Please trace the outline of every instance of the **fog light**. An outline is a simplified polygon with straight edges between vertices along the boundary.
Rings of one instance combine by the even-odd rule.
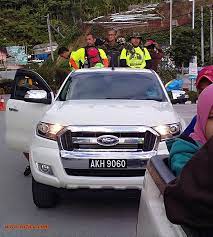
[[[180,130],[179,129],[177,126],[173,125],[170,127],[170,129],[171,133],[175,134],[176,133]]]
[[[38,167],[39,171],[46,174],[53,175],[53,172],[51,166],[44,164],[38,163]]]

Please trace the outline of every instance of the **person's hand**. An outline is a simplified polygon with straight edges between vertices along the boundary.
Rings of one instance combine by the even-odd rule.
[[[156,41],[154,44],[156,48],[156,49],[160,49],[160,47],[158,43]]]
[[[134,53],[135,52],[134,47],[131,43],[126,43],[125,45],[125,49],[129,52]]]

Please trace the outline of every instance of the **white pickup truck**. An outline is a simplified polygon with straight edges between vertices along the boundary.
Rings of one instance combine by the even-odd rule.
[[[18,69],[15,75],[13,90],[7,105],[6,118],[7,128],[6,139],[9,146],[13,149],[30,153],[30,165],[32,173],[32,185],[33,199],[36,206],[41,207],[53,207],[57,202],[57,188],[73,189],[78,188],[112,188],[117,189],[142,188],[147,161],[154,156],[168,153],[165,143],[166,139],[174,138],[180,134],[184,125],[183,121],[174,110],[164,87],[159,77],[154,71],[116,68],[114,70],[109,69],[82,69],[71,73],[66,79],[55,97],[51,89],[42,77],[33,71]]]

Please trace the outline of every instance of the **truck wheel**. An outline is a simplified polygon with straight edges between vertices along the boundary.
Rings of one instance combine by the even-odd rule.
[[[32,191],[34,204],[39,208],[50,208],[56,206],[56,205],[58,201],[58,196],[56,192],[55,192],[53,187],[43,184],[36,182],[32,176]]]

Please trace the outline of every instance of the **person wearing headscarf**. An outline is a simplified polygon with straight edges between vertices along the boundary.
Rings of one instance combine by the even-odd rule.
[[[176,139],[171,148],[170,153],[169,164],[172,171],[177,177],[180,174],[182,169],[186,164],[192,157],[207,141],[213,134],[213,84],[204,89],[200,95],[198,99],[197,110],[197,115],[196,124],[194,130],[194,132],[190,134],[190,136],[181,135],[180,137]]]
[[[213,83],[213,65],[209,66],[207,66],[202,69],[199,73],[196,80],[196,87],[199,94],[207,87]],[[194,132],[194,129],[196,122],[197,119],[196,116],[194,116],[190,123],[184,131],[183,134],[187,136]]]

